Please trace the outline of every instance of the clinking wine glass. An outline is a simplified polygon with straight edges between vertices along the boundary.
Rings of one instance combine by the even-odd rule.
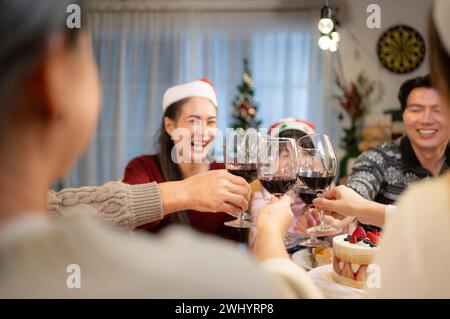
[[[323,134],[309,134],[297,140],[298,151],[299,155],[299,178],[308,188],[316,192],[317,197],[321,197],[323,193],[332,183],[336,175],[337,169],[337,162],[336,155],[329,137]],[[319,235],[328,236],[339,233],[342,229],[330,224],[326,224],[324,220],[324,215],[322,210],[320,210],[320,223],[307,232],[315,232]]]
[[[260,134],[254,130],[249,130],[245,131],[241,130],[237,130],[229,133],[226,140],[225,158],[226,168],[230,173],[244,178],[249,183],[250,183],[257,178],[258,156],[259,150]],[[246,212],[241,212],[236,220],[225,222],[224,224],[231,227],[240,228],[251,228],[255,224],[244,219]]]
[[[297,180],[298,162],[298,157],[295,139],[265,136],[263,137],[260,149],[260,157],[258,171],[258,178],[265,191],[271,194],[269,198],[265,197],[266,202],[271,202],[273,197],[280,198],[290,190],[295,184]],[[287,233],[284,239],[285,246],[289,248],[297,246],[297,237],[291,233]]]
[[[304,214],[310,214],[312,218],[314,218],[313,214],[315,211],[315,206],[313,205],[313,201],[317,196],[316,191],[312,190],[307,187],[302,185],[297,190],[297,197],[301,199],[307,207],[307,212]],[[316,231],[314,227],[307,229],[307,231],[310,236],[311,237],[298,243],[300,246],[309,247],[318,247],[329,246],[329,241],[321,240],[316,237]]]

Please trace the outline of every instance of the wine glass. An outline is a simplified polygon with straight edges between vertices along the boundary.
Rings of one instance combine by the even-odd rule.
[[[227,136],[225,154],[225,166],[229,173],[242,177],[249,183],[250,183],[257,178],[258,154],[260,138],[260,134],[255,130],[250,129],[246,131],[240,130],[231,131]],[[247,213],[241,212],[236,220],[225,222],[225,225],[237,228],[250,228],[254,226],[254,223],[248,221],[244,218]]]
[[[299,171],[298,175],[300,180],[310,189],[316,192],[317,197],[321,197],[323,193],[332,183],[336,175],[337,167],[337,159],[330,140],[328,136],[323,134],[309,134],[297,140],[298,151],[299,155]],[[335,226],[324,223],[324,215],[322,210],[320,210],[320,223],[311,230],[320,233],[324,236],[333,235],[338,233],[342,230]]]
[[[313,205],[313,201],[317,196],[316,192],[306,186],[302,185],[296,189],[297,197],[301,199],[307,207],[307,210],[305,214],[313,214],[315,210],[315,206]],[[321,240],[316,237],[316,231],[314,227],[307,229],[307,232],[311,237],[298,243],[298,245],[306,247],[320,247],[329,246],[329,241]]]
[[[290,190],[295,184],[297,180],[298,164],[298,157],[296,144],[294,139],[277,137],[264,136],[260,148],[260,157],[258,171],[258,178],[264,189],[270,194],[269,198],[265,197],[266,202],[271,202],[273,197],[280,198]],[[284,239],[285,247],[294,247],[298,244],[296,235],[288,232]]]

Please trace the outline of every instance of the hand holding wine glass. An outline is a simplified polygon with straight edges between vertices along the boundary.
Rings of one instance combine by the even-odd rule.
[[[207,172],[196,174],[179,182],[183,185],[177,188],[181,194],[182,202],[189,202],[188,208],[202,212],[226,212],[231,215],[236,216],[243,210],[247,209],[251,196],[251,187],[242,179],[229,173],[225,170],[212,170]],[[204,196],[204,192],[199,192],[199,190],[208,190],[208,196]],[[164,211],[171,211],[171,207],[164,206]]]
[[[225,153],[226,168],[230,174],[242,177],[250,184],[257,176],[260,135],[257,131],[248,130],[246,131],[233,131],[227,136]],[[245,212],[243,211],[239,214],[238,219],[224,223],[225,225],[238,228],[249,228],[254,226],[254,224],[244,219]]]
[[[336,175],[337,167],[337,159],[330,140],[328,136],[321,134],[311,134],[303,137],[298,140],[297,143],[299,155],[299,178],[309,189],[315,192],[317,197],[321,197],[323,193],[332,183]],[[323,213],[324,212],[320,211],[320,224],[314,227],[313,231],[320,232],[323,236],[332,235],[338,233],[341,231],[338,227],[325,223]]]
[[[328,241],[321,240],[316,237],[316,228],[315,230],[316,222],[316,215],[317,213],[313,201],[317,196],[316,192],[306,186],[303,185],[298,188],[297,192],[297,196],[304,202],[307,208],[304,217],[307,222],[314,222],[309,228],[304,230],[311,237],[298,243],[300,246],[309,247],[313,247],[330,246]]]

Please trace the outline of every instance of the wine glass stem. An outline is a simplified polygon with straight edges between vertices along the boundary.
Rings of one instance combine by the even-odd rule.
[[[316,242],[317,240],[315,227],[313,227],[313,231],[311,233],[311,237],[310,235],[311,242]],[[312,214],[315,208],[313,205],[310,205],[308,206],[309,212],[311,215],[312,217]]]
[[[324,225],[324,217],[323,210],[321,209],[319,209],[320,222],[319,225],[320,226]],[[317,198],[319,198],[323,197],[323,191],[317,191]]]

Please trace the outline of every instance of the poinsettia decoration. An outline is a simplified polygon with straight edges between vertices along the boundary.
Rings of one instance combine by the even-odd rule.
[[[340,177],[348,175],[346,171],[347,160],[352,157],[356,157],[361,153],[358,149],[358,144],[359,130],[358,125],[369,110],[370,102],[370,98],[375,89],[375,82],[369,80],[364,72],[360,73],[355,81],[352,81],[347,84],[343,83],[339,75],[335,71],[335,82],[340,92],[341,93],[334,96],[338,100],[340,105],[345,113],[350,119],[351,123],[350,127],[344,129],[344,136],[341,140],[341,145],[345,150],[346,154],[341,162]],[[343,117],[341,112],[340,118],[342,121]]]

